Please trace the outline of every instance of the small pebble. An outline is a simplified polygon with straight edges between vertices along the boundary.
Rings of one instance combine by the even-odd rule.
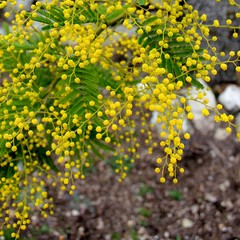
[[[229,85],[228,85],[224,91],[219,95],[218,99],[219,101],[227,110],[232,111],[236,111],[240,110],[240,100],[239,102],[240,96],[240,87],[236,86],[238,85],[231,84]]]
[[[102,219],[103,218],[98,218],[97,224],[96,228],[99,230],[102,230],[104,227],[104,223]]]
[[[76,217],[80,216],[80,212],[77,210],[75,209],[71,211],[71,215],[74,217]]]
[[[206,193],[205,196],[205,200],[212,203],[217,202],[217,197],[214,195],[210,193]]]
[[[227,231],[227,227],[222,223],[221,223],[217,225],[219,226],[218,227],[221,232],[226,232]]]
[[[128,227],[132,227],[136,225],[134,224],[136,224],[134,220],[129,220],[127,223]]]
[[[194,225],[193,221],[189,220],[191,219],[185,218],[182,220],[182,227],[185,228],[189,228],[193,226]]]
[[[198,205],[195,205],[191,206],[191,211],[194,215],[195,214],[199,211],[199,206]]]
[[[227,180],[225,181],[218,186],[219,189],[223,192],[224,192],[230,187],[230,183],[229,180]]]
[[[169,238],[170,236],[169,232],[164,232],[164,236],[165,238]]]
[[[145,234],[145,232],[146,232],[144,227],[140,227],[138,231],[138,234],[141,235]]]

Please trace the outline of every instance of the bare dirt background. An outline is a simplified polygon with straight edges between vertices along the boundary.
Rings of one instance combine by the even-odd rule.
[[[87,240],[129,239],[156,240],[166,239],[173,240],[191,239],[236,240],[240,238],[240,145],[231,135],[226,141],[220,141],[208,136],[203,136],[199,133],[196,133],[188,145],[188,149],[182,164],[185,168],[185,173],[181,175],[177,186],[170,183],[160,184],[154,171],[154,162],[143,147],[141,151],[141,159],[137,162],[136,166],[123,183],[119,184],[115,176],[104,162],[99,162],[94,170],[85,181],[79,182],[78,189],[73,197],[54,193],[56,208],[56,214],[45,222],[35,216],[35,223],[26,234],[26,239]]]

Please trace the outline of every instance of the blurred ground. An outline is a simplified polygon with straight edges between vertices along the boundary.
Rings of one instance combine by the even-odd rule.
[[[85,181],[80,181],[77,190],[73,198],[54,192],[56,205],[56,214],[45,222],[35,217],[35,223],[27,233],[27,239],[80,240],[128,239],[157,240],[184,240],[190,239],[236,240],[240,238],[240,145],[231,136],[225,141],[217,141],[209,136],[203,136],[197,132],[187,146],[187,151],[182,164],[185,168],[185,173],[180,176],[179,182],[176,186],[170,182],[164,184],[160,184],[154,171],[153,157],[149,156],[145,148],[141,148],[141,159],[136,163],[136,167],[124,182],[119,184],[109,168],[104,162],[99,162],[94,170]]]

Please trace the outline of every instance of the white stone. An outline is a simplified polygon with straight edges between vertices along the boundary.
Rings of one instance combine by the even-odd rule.
[[[214,138],[217,140],[218,140],[222,141],[227,139],[229,136],[229,134],[227,133],[225,128],[217,128],[214,134]]]
[[[229,111],[236,111],[240,110],[240,87],[237,86],[233,84],[229,84],[231,85],[227,86],[225,90],[219,95],[218,99],[221,104]]]
[[[185,228],[189,228],[193,226],[194,225],[193,221],[187,218],[184,218],[182,221],[182,227]]]
[[[97,224],[96,228],[99,230],[105,229],[104,228],[104,223],[102,218],[98,218],[97,220]]]
[[[157,121],[158,116],[159,112],[155,111],[153,111],[152,114],[152,116],[150,120],[150,124],[158,125],[157,124],[159,125]],[[160,126],[157,126],[158,130],[161,131],[161,130]]]
[[[161,129],[162,124],[157,121],[158,116],[159,112],[155,111],[153,111],[152,114],[152,116],[150,120],[150,124],[153,124],[159,134],[162,130],[162,127]],[[190,122],[186,119],[184,119],[183,122],[182,128],[184,132],[194,133],[192,132],[194,131],[192,126]]]
[[[184,119],[183,124],[183,131],[186,132],[193,133],[195,128],[204,134],[207,134],[214,129],[215,125],[213,113],[206,117],[202,115],[202,110],[206,106],[194,100],[198,96],[199,90],[194,87],[191,87],[187,89],[183,89],[182,94],[192,99],[188,101],[188,105],[190,105],[192,110],[191,110],[194,115],[193,123],[194,127],[194,129],[192,125],[190,121],[186,118]],[[206,82],[201,79],[197,80],[206,88],[201,91],[205,92],[205,96],[209,101],[207,105],[212,108],[216,106],[216,99],[214,94],[206,83]],[[162,130],[161,127],[161,123],[158,123],[157,119],[158,115],[158,111],[152,111],[152,116],[149,123],[155,125],[156,129],[159,134]],[[144,85],[140,84],[139,83],[138,88],[140,90],[144,89]],[[178,100],[176,100],[172,103],[178,105],[180,104]]]
[[[210,132],[209,131],[213,130],[215,126],[214,121],[214,117],[211,113],[208,117],[203,116],[202,113],[202,109],[206,107],[205,105],[195,101],[196,100],[192,100],[188,101],[188,103],[191,107],[191,111],[194,115],[193,123],[195,128],[200,131],[204,134],[208,134]],[[205,81],[201,79],[197,79],[205,88],[206,89],[202,90],[206,94],[204,98],[207,98],[209,101],[207,105],[207,106],[211,107],[215,107],[217,103],[216,104],[216,99],[214,94]],[[193,99],[198,97],[199,90],[192,86],[188,92],[192,97]]]
[[[196,204],[191,207],[191,211],[194,215],[195,214],[199,211],[199,206]]]
[[[71,215],[74,217],[76,217],[80,216],[80,212],[78,210],[74,209],[71,211]]]
[[[128,220],[127,224],[129,228],[130,227],[134,227],[136,224],[134,220]]]
[[[0,28],[0,35],[4,35],[5,33],[3,28],[1,26]]]
[[[170,233],[166,231],[165,233],[164,231],[164,236],[165,238],[169,238],[170,237]]]
[[[81,240],[85,235],[85,228],[82,226],[81,225],[78,229],[76,238],[74,239],[78,240]]]
[[[138,231],[139,236],[140,235],[144,235],[146,232],[145,228],[144,227],[140,227]]]
[[[222,207],[229,209],[233,209],[234,205],[232,201],[229,199],[225,200],[227,201],[223,201],[220,203]]]

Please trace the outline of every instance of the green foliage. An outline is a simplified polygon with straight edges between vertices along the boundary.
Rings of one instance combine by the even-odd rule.
[[[136,230],[135,229],[131,229],[130,232],[130,234],[131,240],[139,240],[138,234]]]
[[[11,235],[14,231],[14,229],[12,228],[8,229],[5,229],[4,231],[4,235],[3,233],[4,238],[9,240],[13,240],[16,238],[11,237]]]
[[[181,238],[178,234],[175,239],[177,240],[181,240]]]
[[[176,79],[182,81],[185,86],[187,83],[185,79],[189,76],[193,78],[192,85],[203,90],[204,86],[194,77],[194,71],[196,68],[196,64],[189,67],[188,73],[183,73],[180,68],[180,66],[185,65],[188,59],[192,57],[193,53],[200,57],[203,52],[203,49],[196,50],[191,47],[195,44],[193,41],[188,43],[184,42],[182,37],[184,34],[183,32],[177,33],[172,33],[172,29],[171,25],[158,25],[160,24],[155,25],[154,22],[157,22],[158,18],[157,16],[153,16],[144,21],[141,25],[144,27],[152,23],[152,30],[149,32],[144,30],[142,35],[138,39],[138,43],[143,47],[148,49],[148,51],[155,49],[160,53],[161,58],[161,62],[158,66],[167,69],[167,73],[170,73],[174,75]],[[164,42],[168,47],[163,49]]]
[[[182,200],[183,196],[181,192],[179,190],[175,189],[176,190],[170,190],[169,192],[169,196],[173,199],[177,201],[178,201]]]
[[[137,3],[142,6],[143,4],[143,7],[146,3],[146,1],[144,0],[137,0]]]
[[[151,216],[151,211],[144,207],[141,207],[138,212],[140,215],[146,218],[147,218]]]
[[[111,240],[120,240],[121,238],[121,234],[119,233],[113,233],[111,237]]]
[[[123,176],[130,172],[131,172],[132,168],[134,167],[134,163],[132,158],[122,155],[117,155],[119,156],[114,156],[113,158],[105,160],[105,161],[110,168],[111,168],[113,172],[117,173]]]
[[[65,18],[63,12],[67,7],[66,5],[62,8],[58,6],[54,6],[49,9],[45,6],[47,5],[42,5],[41,9],[37,9],[36,13],[38,13],[33,16],[32,14],[28,13],[27,16],[32,20],[43,24],[42,30],[49,30],[53,28],[54,28],[54,23],[58,23],[58,26],[61,27],[65,25],[64,20],[65,22]],[[96,12],[91,10],[89,6],[89,4],[85,3],[77,10],[82,13],[81,14],[85,16],[85,20],[80,20],[76,15],[72,20],[74,24],[81,24],[95,22],[97,21],[98,17]]]
[[[83,115],[88,112],[92,113],[96,112],[99,107],[101,103],[97,101],[97,97],[100,93],[99,88],[99,79],[94,69],[90,64],[85,68],[81,68],[77,67],[73,68],[70,68],[66,71],[62,72],[62,74],[65,74],[69,77],[65,80],[61,80],[57,82],[56,87],[58,90],[55,94],[61,104],[70,102],[71,103],[68,109],[69,112],[72,116],[77,115]],[[64,87],[66,84],[66,80],[68,81],[68,85],[72,90],[70,93],[66,92]],[[93,106],[89,106],[89,101],[95,101],[97,104]],[[96,125],[98,125],[99,121],[97,117],[94,117],[93,120]],[[74,80],[76,78],[82,79],[81,80],[80,84],[75,83]]]
[[[143,197],[148,194],[151,193],[153,193],[154,189],[153,191],[153,188],[143,183],[143,184],[140,185],[139,191],[139,195]]]

